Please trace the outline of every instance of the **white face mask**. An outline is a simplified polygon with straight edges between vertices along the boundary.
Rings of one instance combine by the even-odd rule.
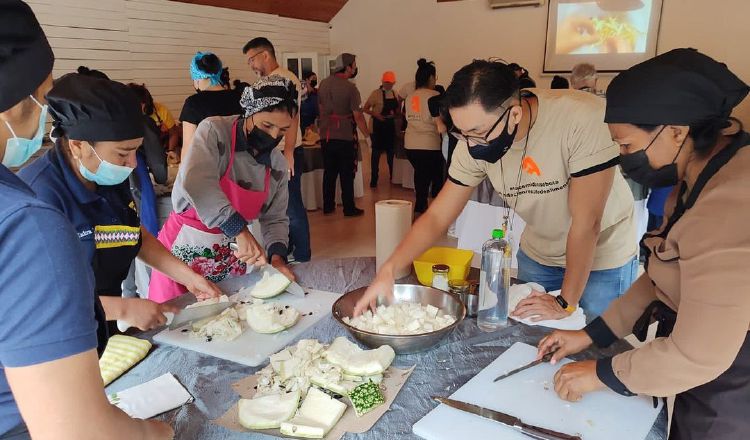
[[[32,139],[20,138],[16,135],[10,124],[6,121],[5,123],[13,137],[7,140],[5,152],[2,158],[2,164],[8,167],[18,167],[22,165],[35,153],[41,148],[44,134],[48,111],[48,107],[38,102],[33,96],[29,96],[41,109],[37,131]]]

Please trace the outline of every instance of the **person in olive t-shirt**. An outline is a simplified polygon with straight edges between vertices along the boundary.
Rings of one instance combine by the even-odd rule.
[[[579,304],[590,318],[601,314],[613,300],[625,292],[635,279],[637,268],[633,197],[618,169],[619,149],[603,121],[605,101],[581,91],[530,89],[521,94],[518,79],[505,63],[476,60],[456,73],[443,99],[444,115],[452,135],[460,139],[452,158],[448,182],[396,251],[385,264],[357,307],[360,313],[379,295],[387,294],[393,283],[393,271],[409,264],[438,238],[456,218],[471,196],[474,188],[487,177],[508,206],[503,217],[515,212],[526,223],[518,254],[518,279],[540,283],[548,291],[561,290],[560,298],[538,292],[521,301],[512,314],[517,318],[562,319],[574,312]],[[497,225],[514,222],[498,218]]]

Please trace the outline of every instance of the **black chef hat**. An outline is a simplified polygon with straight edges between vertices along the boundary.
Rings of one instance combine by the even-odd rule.
[[[51,73],[54,61],[54,55],[39,23],[28,5],[19,0],[0,0],[0,112],[5,111],[12,107],[34,92]]]
[[[143,137],[144,130],[141,107],[134,93],[122,83],[70,72],[57,80],[54,86],[47,96],[50,115],[54,118],[55,136],[65,136],[71,139],[83,140],[91,142],[104,141],[119,141]]]
[[[750,90],[747,85],[729,70],[725,64],[718,62],[694,49],[683,48],[673,50],[639,64],[623,72],[613,79],[607,90],[607,100],[605,122],[653,125],[687,125],[710,122],[727,126],[732,109],[744,99]]]

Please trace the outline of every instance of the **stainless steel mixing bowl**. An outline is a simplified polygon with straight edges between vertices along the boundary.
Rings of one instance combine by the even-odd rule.
[[[394,295],[392,299],[386,298],[379,299],[377,305],[388,305],[406,302],[419,303],[423,305],[431,305],[440,309],[443,313],[451,315],[457,320],[448,327],[432,332],[415,335],[383,335],[358,329],[343,322],[344,317],[352,317],[355,305],[365,292],[365,287],[343,294],[333,305],[332,310],[333,317],[359,341],[370,348],[376,348],[382,345],[390,345],[397,354],[415,353],[428,350],[437,344],[445,337],[452,332],[455,328],[466,316],[466,310],[459,298],[445,291],[419,285],[397,284],[394,287]]]

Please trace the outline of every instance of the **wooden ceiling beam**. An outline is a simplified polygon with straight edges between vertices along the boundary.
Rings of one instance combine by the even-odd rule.
[[[341,10],[348,0],[170,0],[172,1],[218,7],[262,13],[277,15],[284,17],[315,21],[327,23]]]

